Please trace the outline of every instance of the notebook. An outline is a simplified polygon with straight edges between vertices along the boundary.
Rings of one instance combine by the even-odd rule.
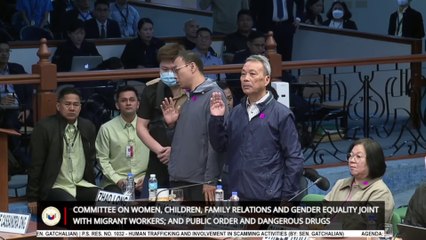
[[[103,60],[102,56],[74,56],[72,60],[71,69],[72,72],[85,71],[91,70],[92,69],[98,66]]]
[[[403,224],[398,224],[399,235],[401,236],[403,240],[413,240],[426,239],[426,228],[411,225]]]

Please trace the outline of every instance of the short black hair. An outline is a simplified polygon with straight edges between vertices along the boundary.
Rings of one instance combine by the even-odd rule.
[[[305,12],[308,14],[312,14],[311,11],[310,7],[317,3],[317,2],[322,1],[324,0],[307,0],[305,4]]]
[[[200,32],[207,32],[211,35],[212,35],[212,31],[208,28],[206,27],[202,27],[198,29],[196,33],[197,35],[198,36]]]
[[[66,30],[68,31],[66,32],[73,32],[77,30],[78,29],[84,29],[84,22],[82,20],[78,19],[75,19],[70,22],[69,23]]]
[[[241,16],[245,15],[250,16],[252,20],[254,19],[252,13],[249,9],[242,9],[238,12],[237,17],[237,21],[239,20]]]
[[[326,15],[328,19],[333,19],[333,15],[332,14],[333,10],[332,10],[335,5],[338,4],[342,5],[344,13],[343,18],[341,19],[345,20],[349,20],[352,16],[351,11],[350,13],[348,6],[347,8],[347,4],[343,1],[340,1],[338,0],[334,2],[333,3]]]
[[[94,4],[94,8],[95,7],[100,4],[107,5],[109,9],[109,1],[107,0],[96,0]]]
[[[369,170],[368,177],[372,179],[376,178],[381,177],[385,174],[386,168],[385,158],[384,155],[383,150],[380,144],[374,140],[373,140],[369,138],[365,138],[363,139],[359,139],[353,142],[350,146],[348,150],[348,155],[356,145],[361,145],[364,147],[366,154],[366,162]]]
[[[138,92],[135,87],[129,85],[125,85],[125,86],[120,87],[117,89],[114,98],[115,96],[115,101],[117,102],[119,98],[119,97],[122,92],[133,91],[137,97],[137,98],[139,102],[139,96]]]
[[[191,50],[180,51],[179,53],[176,58],[177,58],[181,57],[183,61],[187,64],[194,62],[200,72],[203,72],[204,70],[204,65],[199,54]]]
[[[231,89],[230,88],[226,81],[218,81],[217,83],[219,87],[223,90],[227,89]]]
[[[65,95],[73,94],[77,95],[80,99],[81,102],[82,97],[81,92],[77,89],[73,87],[66,87],[62,89],[61,89],[58,94],[57,99],[58,102],[63,99]]]
[[[154,26],[154,25],[153,21],[149,18],[141,18],[138,22],[138,30],[140,30],[142,26],[146,23],[149,23]]]
[[[251,33],[249,35],[247,40],[250,42],[252,42],[254,40],[258,38],[262,38],[261,37],[265,38],[265,35],[262,33],[258,31],[251,31]]]

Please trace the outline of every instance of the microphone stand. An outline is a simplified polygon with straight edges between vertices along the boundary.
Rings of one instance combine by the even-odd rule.
[[[323,177],[319,177],[319,178],[310,184],[309,183],[308,187],[305,188],[300,191],[295,195],[288,200],[288,202],[291,202],[292,201],[299,196],[304,192],[313,186],[317,184],[319,184],[317,183],[323,179]]]

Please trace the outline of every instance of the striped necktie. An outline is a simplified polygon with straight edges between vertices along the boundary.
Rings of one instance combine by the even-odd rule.
[[[103,24],[101,24],[101,33],[100,37],[102,38],[106,38],[106,34],[105,25]]]
[[[76,133],[76,129],[74,125],[73,124],[69,124],[67,127],[65,135],[66,135],[67,143],[69,144],[73,144],[73,142],[75,138]]]

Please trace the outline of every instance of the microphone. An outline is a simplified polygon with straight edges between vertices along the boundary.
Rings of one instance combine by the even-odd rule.
[[[173,190],[184,189],[189,188],[206,184],[210,184],[214,183],[214,180],[209,180],[209,181],[194,183],[186,185],[174,187],[172,188],[168,188],[162,189],[162,190],[157,192],[155,196],[155,202],[157,202],[159,194],[162,192],[167,191]]]
[[[317,179],[307,187],[298,192],[298,193],[289,199],[288,202],[291,202],[292,201],[302,194],[302,193],[306,191],[313,186],[319,183],[323,178],[324,177],[320,177]]]
[[[303,175],[305,177],[309,179],[310,181],[315,182],[318,188],[324,191],[326,191],[330,188],[330,184],[327,178],[324,177],[318,174],[318,173],[315,169],[311,168],[304,168]],[[319,179],[320,179],[320,181],[316,181]]]

